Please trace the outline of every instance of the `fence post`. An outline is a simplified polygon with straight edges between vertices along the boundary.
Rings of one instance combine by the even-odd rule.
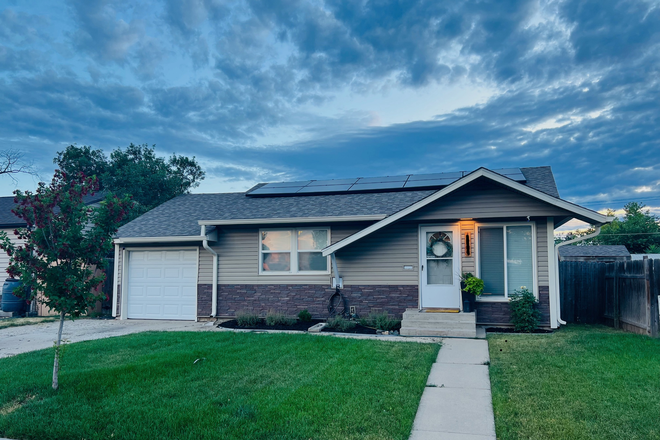
[[[649,263],[650,275],[649,273],[650,285],[649,291],[650,291],[649,305],[650,311],[650,335],[653,337],[659,337],[660,317],[658,307],[658,287],[658,280],[660,277],[659,268],[660,270],[660,260],[650,260]]]
[[[643,264],[645,283],[646,310],[647,335],[651,335],[652,331],[651,312],[651,301],[650,276],[649,261],[648,256],[645,255],[643,258]]]
[[[619,330],[620,326],[620,307],[619,300],[618,277],[618,263],[614,261],[613,266],[613,304],[614,308],[613,313],[614,328]]]

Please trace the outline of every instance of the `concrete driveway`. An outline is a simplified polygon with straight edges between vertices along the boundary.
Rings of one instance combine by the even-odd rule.
[[[170,321],[150,320],[115,320],[79,319],[73,322],[69,320],[65,321],[63,331],[63,338],[70,343],[118,336],[148,331],[210,331],[215,328],[211,322]],[[56,340],[59,322],[52,322],[0,329],[0,358],[11,356],[22,353],[52,347]]]

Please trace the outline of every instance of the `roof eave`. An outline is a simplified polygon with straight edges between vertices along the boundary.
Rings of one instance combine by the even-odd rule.
[[[342,222],[365,221],[377,221],[385,219],[388,216],[385,214],[378,214],[374,215],[339,216],[313,217],[298,217],[276,218],[239,219],[221,220],[199,220],[198,225],[213,225],[217,226],[230,225],[243,225],[266,224],[316,223]]]
[[[327,247],[322,250],[322,255],[327,256],[348,245],[398,220],[472,182],[480,177],[484,177],[522,193],[556,206],[586,219],[591,223],[600,225],[611,222],[614,218],[606,216],[597,212],[549,195],[541,191],[527,186],[485,168],[481,167],[444,188],[417,202],[350,236]]]

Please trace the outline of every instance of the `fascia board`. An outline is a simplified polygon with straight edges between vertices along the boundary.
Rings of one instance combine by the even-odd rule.
[[[339,222],[362,221],[377,221],[385,219],[388,216],[385,214],[378,214],[374,215],[348,216],[316,217],[299,217],[277,218],[238,219],[222,220],[199,220],[198,225],[212,225],[216,226],[233,225],[275,224],[273,223],[286,224],[313,223],[318,222],[324,223],[327,222]]]
[[[496,182],[522,193],[592,220],[597,224],[612,222],[612,218],[564,200],[551,196],[482,167],[476,170],[444,188],[390,216],[322,250],[322,255],[326,256],[414,212],[475,180],[480,177],[486,177]]]

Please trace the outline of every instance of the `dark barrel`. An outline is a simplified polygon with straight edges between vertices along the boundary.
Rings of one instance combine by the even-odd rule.
[[[14,289],[22,285],[22,281],[12,278],[7,278],[3,285],[2,292],[2,298],[1,303],[2,307],[2,311],[7,312],[16,312],[20,313],[24,311],[26,306],[26,302],[24,299],[16,297],[13,293]]]

